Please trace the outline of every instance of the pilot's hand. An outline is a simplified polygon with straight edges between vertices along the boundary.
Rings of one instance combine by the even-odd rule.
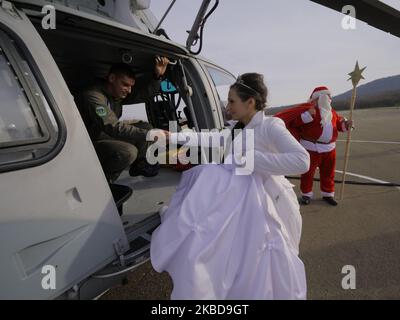
[[[155,68],[154,72],[156,77],[158,78],[162,77],[165,73],[169,62],[169,59],[165,57],[156,56],[155,61]]]

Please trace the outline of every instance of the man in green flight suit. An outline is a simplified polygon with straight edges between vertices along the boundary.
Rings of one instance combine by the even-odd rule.
[[[136,85],[136,76],[130,66],[122,63],[116,64],[111,67],[105,80],[100,81],[82,92],[77,99],[77,104],[95,148],[106,176],[109,182],[115,181],[124,169],[130,166],[129,172],[131,176],[141,175],[151,177],[158,174],[159,165],[150,165],[146,160],[146,151],[151,142],[146,142],[146,135],[153,128],[149,123],[136,120],[119,120],[122,114],[122,106],[126,104],[133,104],[148,101],[159,92],[161,79],[167,68],[169,61],[166,57],[155,57],[154,73],[142,76]]]

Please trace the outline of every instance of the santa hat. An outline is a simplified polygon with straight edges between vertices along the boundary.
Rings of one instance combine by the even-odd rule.
[[[320,87],[315,88],[312,93],[310,97],[310,100],[313,100],[319,98],[321,95],[328,94],[330,95],[331,93],[328,88],[324,86],[320,86]]]

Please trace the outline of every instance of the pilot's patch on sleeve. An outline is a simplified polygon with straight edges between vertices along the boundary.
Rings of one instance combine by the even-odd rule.
[[[97,106],[95,112],[96,110],[96,114],[101,117],[103,117],[107,116],[107,111],[105,107],[101,106]]]

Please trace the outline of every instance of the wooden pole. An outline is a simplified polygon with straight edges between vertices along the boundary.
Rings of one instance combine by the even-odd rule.
[[[340,192],[340,200],[343,200],[344,195],[344,191],[346,175],[350,152],[351,133],[351,129],[350,127],[347,133],[347,136],[345,148],[344,163],[342,180]],[[351,100],[349,118],[348,120],[352,121],[353,117],[353,111],[355,106],[356,96],[356,87],[353,87]]]
[[[350,106],[349,121],[353,121],[353,111],[355,106],[357,86],[360,80],[363,79],[362,72],[367,68],[365,67],[361,69],[360,68],[357,60],[354,71],[348,74],[351,76],[349,80],[352,80],[353,87],[351,101]],[[343,170],[343,174],[340,193],[340,200],[343,200],[344,196],[344,190],[346,174],[349,160],[350,153],[351,131],[351,125],[348,129],[345,150],[344,163]]]

